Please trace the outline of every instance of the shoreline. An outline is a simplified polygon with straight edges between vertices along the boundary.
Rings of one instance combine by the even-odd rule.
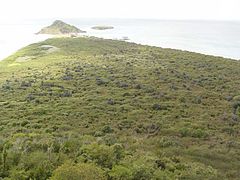
[[[238,50],[240,47],[239,41],[240,33],[240,22],[218,22],[214,21],[210,23],[205,21],[184,21],[154,20],[149,19],[144,21],[140,19],[136,20],[132,19],[128,20],[124,19],[107,19],[99,18],[100,19],[89,18],[91,19],[84,18],[80,19],[63,19],[67,23],[71,24],[83,30],[87,31],[86,36],[93,36],[108,39],[122,39],[123,36],[129,37],[129,41],[144,45],[175,49],[199,53],[209,55],[232,59],[236,60],[240,60],[240,54]],[[0,53],[0,60],[2,60],[18,50],[30,44],[44,40],[45,39],[37,40],[39,36],[35,36],[33,35],[52,21],[53,20],[47,19],[46,20],[36,21],[27,20],[17,23],[11,22],[7,25],[2,24],[2,32],[0,38],[0,49],[2,49]],[[114,29],[107,31],[97,31],[90,28],[98,25],[108,25],[114,27]],[[224,30],[226,28],[230,30],[227,34]]]
[[[236,61],[240,61],[240,59],[238,59],[230,57],[225,57],[220,55],[208,54],[200,52],[193,51],[185,49],[179,49],[168,47],[164,47],[153,45],[148,44],[140,43],[130,40],[132,39],[123,40],[125,39],[110,38],[106,38],[94,36],[92,36],[86,33],[85,34],[79,33],[77,34],[67,34],[57,35],[39,34],[35,34],[35,36],[48,36],[41,40],[33,42],[24,46],[20,48],[19,48],[10,54],[4,57],[5,58],[0,58],[0,62],[3,61],[20,50],[21,49],[32,44],[38,43],[44,41],[48,39],[57,38],[82,38],[80,37],[89,38],[95,38],[109,40],[118,41],[122,41],[130,43],[134,43],[139,45],[152,47],[166,49],[180,51],[191,53],[194,53],[207,56],[212,56],[216,58],[223,58],[229,60]]]

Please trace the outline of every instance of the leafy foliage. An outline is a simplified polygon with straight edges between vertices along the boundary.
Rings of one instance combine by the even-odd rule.
[[[106,40],[95,38],[56,38],[27,46],[0,63],[0,178],[9,179],[139,179],[239,179],[240,119],[239,101],[240,91],[240,62],[232,60],[182,51],[145,46],[120,41]],[[54,47],[57,51],[50,51],[47,47]]]
[[[84,180],[97,179],[102,180],[106,179],[106,176],[104,175],[104,171],[102,170],[98,167],[92,164],[80,163],[82,164],[77,164],[69,163],[70,162],[66,163],[57,168],[53,173],[53,178],[52,176],[51,180]]]

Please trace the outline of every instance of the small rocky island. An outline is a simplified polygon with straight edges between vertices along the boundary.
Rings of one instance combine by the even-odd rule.
[[[83,31],[74,26],[68,24],[60,20],[55,20],[57,21],[54,21],[52,25],[49,26],[44,28],[36,34],[42,34],[59,35],[77,35],[79,33],[86,33],[86,31]]]
[[[92,29],[97,30],[103,30],[114,29],[114,27],[112,26],[96,26],[92,27]]]

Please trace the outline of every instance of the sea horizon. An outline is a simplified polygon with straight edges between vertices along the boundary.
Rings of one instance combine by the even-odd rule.
[[[233,59],[238,61],[240,58],[240,22],[238,21],[199,20],[178,20],[156,19],[140,19],[104,18],[74,18],[68,19],[60,18],[60,19],[81,29],[87,31],[86,36],[93,36],[108,39],[122,39],[122,37],[128,37],[130,42],[146,45],[187,51]],[[18,50],[30,44],[45,40],[52,36],[44,35],[36,35],[35,33],[39,31],[42,28],[51,24],[55,19],[27,19],[17,22],[0,22],[0,27],[3,31],[0,35],[0,61],[11,55]],[[99,31],[90,28],[97,25],[109,25],[115,28],[111,30]]]

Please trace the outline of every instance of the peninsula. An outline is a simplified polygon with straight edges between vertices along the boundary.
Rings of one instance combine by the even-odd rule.
[[[50,39],[30,45],[20,50],[0,63],[0,177],[4,179],[73,180],[87,180],[91,179],[102,180],[136,180],[185,179],[189,180],[206,179],[224,179],[233,180],[240,179],[240,92],[239,88],[240,80],[240,62],[229,59],[184,51],[140,45],[123,41],[109,40],[92,37],[84,37],[70,38],[66,37]]]

